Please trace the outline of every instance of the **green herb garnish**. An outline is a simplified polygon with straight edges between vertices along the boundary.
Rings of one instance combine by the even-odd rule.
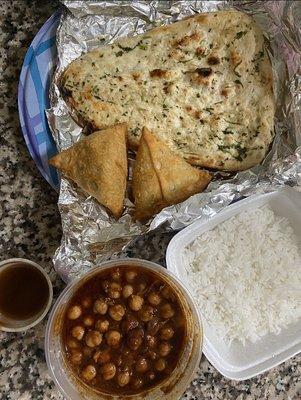
[[[139,127],[137,127],[133,129],[132,128],[131,132],[134,136],[138,136],[139,131]]]
[[[235,83],[242,86],[243,87],[244,87],[242,83],[239,79],[235,79],[237,80],[234,80],[234,84]]]
[[[233,121],[226,120],[224,117],[224,121],[230,124],[235,125],[242,125],[242,124],[236,121],[237,122]]]
[[[203,110],[207,111],[210,115],[212,115],[212,111],[214,110],[212,107],[208,107]]]
[[[234,74],[240,78],[241,76],[236,70],[238,66],[243,62],[242,61],[238,62],[235,66],[233,72],[234,70]]]
[[[227,128],[224,130],[221,131],[226,135],[230,134],[234,134],[234,132],[230,130],[228,129],[230,128]]]
[[[119,44],[118,43],[118,47],[125,52],[128,52],[134,49],[136,46],[132,48],[130,47],[125,47]]]
[[[141,44],[137,47],[139,47],[139,49],[143,50],[147,50],[148,46],[145,44]]]
[[[241,31],[237,33],[234,39],[241,39],[241,37],[242,37],[248,32],[246,31]]]
[[[228,153],[235,159],[239,161],[243,161],[244,157],[245,159],[247,155],[247,150],[246,148],[241,146],[241,144],[237,143],[235,144],[223,145],[219,145],[217,146],[220,151]],[[232,149],[236,150],[237,155],[236,153],[234,156],[231,151]]]

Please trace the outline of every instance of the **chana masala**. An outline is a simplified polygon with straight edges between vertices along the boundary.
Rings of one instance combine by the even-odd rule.
[[[157,273],[139,267],[121,266],[104,270],[84,283],[73,296],[66,310],[63,323],[63,333],[62,337],[67,361],[77,376],[89,386],[107,393],[128,395],[135,394],[150,389],[165,380],[175,368],[181,356],[186,338],[186,319],[178,297],[172,287]]]

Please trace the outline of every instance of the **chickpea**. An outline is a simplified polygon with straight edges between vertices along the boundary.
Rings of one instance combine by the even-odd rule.
[[[175,312],[171,305],[168,302],[161,307],[161,314],[164,319],[168,319],[173,317],[175,314]]]
[[[116,373],[116,368],[115,364],[111,363],[105,363],[101,368],[101,372],[103,376],[103,379],[107,381],[113,379]]]
[[[169,288],[166,285],[161,291],[162,296],[167,300],[174,300],[174,296],[171,292]]]
[[[147,354],[150,359],[154,361],[155,360],[159,357],[158,356],[156,352],[154,351],[149,351]]]
[[[82,352],[80,350],[76,349],[72,350],[72,351],[70,359],[71,363],[77,365],[81,364],[83,356]]]
[[[165,357],[170,353],[171,349],[171,345],[167,342],[163,342],[161,343],[160,344],[158,350],[160,356]]]
[[[94,322],[94,318],[92,316],[88,315],[83,318],[83,322],[85,326],[89,327],[93,326]]]
[[[106,337],[107,344],[112,347],[118,347],[121,339],[121,335],[119,332],[115,330],[110,330],[112,331],[107,332],[105,337]]]
[[[156,339],[155,337],[151,335],[147,335],[145,339],[146,345],[149,348],[154,348],[156,344]]]
[[[129,297],[133,294],[134,290],[132,286],[130,285],[126,285],[123,287],[122,294],[124,298],[127,298]]]
[[[127,356],[131,354],[131,350],[127,348],[126,347],[123,351],[123,354]]]
[[[147,333],[150,335],[155,336],[158,332],[160,329],[162,325],[162,323],[158,317],[155,317],[148,321],[147,326]]]
[[[142,292],[146,289],[147,285],[146,283],[139,283],[138,287],[137,288],[138,292]]]
[[[108,289],[108,294],[111,298],[116,299],[120,298],[121,294],[122,288],[120,284],[116,282],[111,282]]]
[[[126,371],[127,372],[120,372],[117,377],[117,381],[119,386],[123,387],[129,384],[130,378],[130,373]]]
[[[169,327],[165,326],[167,327],[163,327],[160,331],[160,338],[163,340],[169,340],[173,337],[174,333],[174,332],[173,328]]]
[[[118,304],[115,305],[110,307],[109,310],[109,314],[112,319],[116,321],[121,321],[125,314],[125,310],[123,306]]]
[[[82,370],[81,375],[85,380],[90,381],[96,377],[96,368],[92,365],[88,365]]]
[[[148,372],[146,375],[146,379],[151,381],[155,379],[155,373],[152,371]]]
[[[71,333],[73,337],[80,341],[83,337],[85,333],[85,331],[84,327],[83,327],[79,325],[72,327]]]
[[[120,280],[121,276],[121,272],[119,268],[117,268],[113,270],[111,274],[113,280],[117,281]]]
[[[166,367],[166,363],[165,359],[161,358],[159,358],[155,363],[155,367],[157,371],[162,372]]]
[[[130,349],[135,351],[142,345],[144,333],[143,331],[137,328],[130,331],[127,336],[127,343]]]
[[[115,359],[115,362],[118,367],[122,367],[121,366],[123,362],[123,357],[124,356],[120,355],[116,358],[118,359]]]
[[[102,351],[98,350],[94,353],[93,358],[94,362],[97,363],[100,355],[102,353],[100,352]]]
[[[121,367],[121,371],[124,372],[130,372],[131,368],[131,363],[129,362],[123,362],[123,365]]]
[[[109,287],[109,283],[110,284],[108,280],[106,280],[102,282],[102,287],[105,292],[107,292]]]
[[[79,347],[79,342],[77,340],[73,339],[69,339],[67,343],[68,348],[71,349],[75,349]]]
[[[158,293],[154,292],[150,292],[152,293],[149,293],[148,297],[148,301],[151,305],[156,306],[158,306],[161,302],[162,301],[161,297]]]
[[[138,373],[144,373],[148,370],[149,366],[147,360],[145,358],[141,357],[137,360],[135,368]]]
[[[68,311],[67,315],[69,319],[74,320],[80,317],[82,313],[81,307],[77,305],[73,305],[75,306],[70,307]]]
[[[93,352],[92,348],[85,346],[83,349],[83,353],[85,357],[90,357],[92,356],[92,352]]]
[[[121,326],[123,333],[127,333],[131,330],[137,328],[139,325],[139,321],[133,317],[129,315],[127,315],[126,319],[123,320],[121,324]]]
[[[142,308],[144,301],[144,300],[141,296],[137,295],[131,295],[129,299],[129,307],[134,311],[138,311]]]
[[[111,357],[110,350],[109,348],[104,350],[99,350],[94,354],[93,358],[96,364],[97,363],[104,364],[109,362]]]
[[[85,297],[84,300],[83,298],[81,303],[84,308],[88,308],[91,307],[92,303],[92,298],[90,297]]]
[[[136,389],[138,389],[142,387],[144,383],[142,379],[140,378],[136,378],[132,383],[133,387]]]
[[[95,329],[102,333],[104,333],[108,331],[109,327],[109,325],[110,325],[108,320],[98,320],[95,325]]]
[[[123,348],[122,350],[122,354],[120,355],[120,359],[118,360],[120,364],[120,370],[124,372],[127,371],[131,372],[132,367],[135,363],[135,359],[137,358],[137,355],[132,352],[128,349],[127,348]]]
[[[102,315],[105,315],[107,313],[108,307],[107,303],[103,299],[99,299],[95,301],[94,306],[94,313],[98,313]]]
[[[151,320],[154,316],[155,311],[153,307],[148,305],[146,305],[142,307],[142,308],[139,312],[139,317],[143,322],[147,322]]]
[[[127,282],[132,283],[135,279],[137,275],[137,272],[133,271],[126,271],[125,273],[125,277],[127,281]]]
[[[85,341],[88,347],[95,347],[101,344],[102,340],[102,335],[100,332],[93,330],[91,331],[89,331],[85,336]]]

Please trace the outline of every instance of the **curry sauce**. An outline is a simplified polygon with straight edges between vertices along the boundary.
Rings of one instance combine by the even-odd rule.
[[[69,302],[64,316],[62,337],[66,359],[75,374],[88,385],[103,392],[111,394],[130,395],[139,393],[152,388],[165,380],[175,368],[182,354],[186,338],[186,319],[176,292],[158,275],[150,271],[135,267],[122,266],[107,269],[85,282],[77,291]]]

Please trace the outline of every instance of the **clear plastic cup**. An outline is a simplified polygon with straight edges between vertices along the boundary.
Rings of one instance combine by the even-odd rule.
[[[116,400],[126,398],[128,400],[175,400],[180,398],[193,378],[199,365],[200,360],[202,353],[203,331],[201,321],[195,304],[189,292],[181,282],[172,274],[164,268],[154,263],[139,259],[121,259],[103,263],[69,285],[65,289],[61,294],[53,308],[47,325],[45,343],[45,349],[47,365],[51,375],[56,385],[67,400]],[[120,395],[109,395],[98,390],[93,389],[80,380],[71,369],[65,359],[62,344],[61,335],[63,319],[66,307],[74,294],[84,283],[99,272],[116,266],[120,267],[129,265],[153,271],[163,278],[173,289],[177,294],[186,316],[187,324],[187,339],[180,359],[177,366],[168,378],[155,387],[137,394],[124,396]]]

